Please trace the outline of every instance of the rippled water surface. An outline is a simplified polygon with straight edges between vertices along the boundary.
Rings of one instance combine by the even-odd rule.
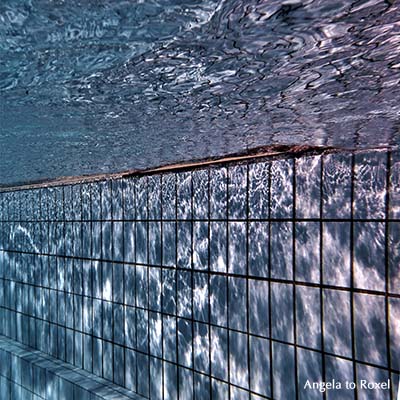
[[[85,1],[3,0],[0,6],[0,184],[53,177],[157,166],[161,164],[230,153],[257,146],[281,143],[356,147],[399,144],[400,6],[398,1],[302,0],[281,0],[255,1],[221,0],[197,2],[189,0],[137,1]]]

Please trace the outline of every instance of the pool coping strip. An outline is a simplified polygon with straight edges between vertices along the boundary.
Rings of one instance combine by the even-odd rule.
[[[73,184],[88,183],[96,182],[162,173],[179,172],[207,167],[211,167],[234,163],[247,162],[253,160],[281,157],[294,157],[311,156],[335,153],[357,153],[369,151],[389,151],[394,149],[390,146],[358,148],[342,148],[330,146],[318,146],[296,145],[291,146],[279,145],[273,146],[264,146],[248,150],[241,153],[236,153],[220,157],[214,157],[191,161],[185,161],[177,163],[163,165],[158,167],[145,169],[133,169],[115,173],[92,174],[77,176],[69,176],[51,179],[32,181],[27,183],[4,185],[0,184],[0,192],[10,192],[24,190],[43,188],[62,186]]]

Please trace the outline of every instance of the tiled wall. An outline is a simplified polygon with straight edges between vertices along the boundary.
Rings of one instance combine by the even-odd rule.
[[[369,391],[358,388],[358,399],[395,399],[400,368],[400,156],[397,152],[366,152],[267,160],[188,171],[47,188],[0,193],[0,333],[152,399],[283,399],[323,399],[323,392],[303,388],[307,381],[358,381],[362,379],[377,381],[392,379],[392,390]],[[353,390],[330,390],[328,399],[355,399]]]
[[[143,400],[142,396],[137,395],[104,379],[88,373],[84,370],[75,368],[69,364],[37,351],[33,352],[31,348],[0,335],[0,400],[120,400]]]

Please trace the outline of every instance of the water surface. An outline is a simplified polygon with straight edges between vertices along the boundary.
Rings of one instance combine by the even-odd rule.
[[[281,143],[360,147],[380,145],[395,145],[399,144],[400,16],[399,2],[378,0],[362,1],[340,0],[277,0],[259,1],[220,0],[196,2],[189,0],[143,1],[84,1],[4,0],[0,7],[0,183],[23,182],[31,180],[156,166],[163,164],[230,153],[262,145]]]

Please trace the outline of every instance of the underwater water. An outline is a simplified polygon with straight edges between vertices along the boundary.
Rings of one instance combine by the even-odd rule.
[[[386,0],[249,0],[212,0],[197,2],[189,0],[124,1],[2,0],[0,9],[0,185],[66,176],[154,167],[163,164],[222,155],[271,144],[301,144],[344,147],[398,146],[399,142],[399,105],[400,57],[399,40],[400,6],[398,1]]]
[[[39,188],[0,192],[0,361],[0,382],[3,393],[23,393],[5,399],[71,399],[68,394],[76,391],[75,399],[252,399],[324,399],[322,392],[305,388],[305,381],[379,382],[391,379],[391,390],[329,390],[328,399],[395,399],[400,373],[400,152],[366,151],[262,159],[183,171]],[[83,382],[73,374],[88,374]],[[76,367],[73,373],[63,363]],[[100,394],[105,385],[110,392]],[[45,375],[41,382],[34,378]]]
[[[315,400],[398,400],[400,372],[400,2],[393,0],[170,0],[128,1],[2,0],[0,8],[0,400],[176,400]],[[227,156],[237,153],[248,155],[246,159],[149,172],[139,171],[165,165]],[[334,380],[343,386],[324,392],[306,385]],[[368,389],[360,381],[391,384],[390,388]],[[46,185],[22,185],[40,180],[48,181]],[[344,389],[345,383],[356,382],[356,388]],[[83,179],[82,175],[114,173]],[[52,180],[75,175],[80,179]],[[135,173],[116,176],[125,169]]]

